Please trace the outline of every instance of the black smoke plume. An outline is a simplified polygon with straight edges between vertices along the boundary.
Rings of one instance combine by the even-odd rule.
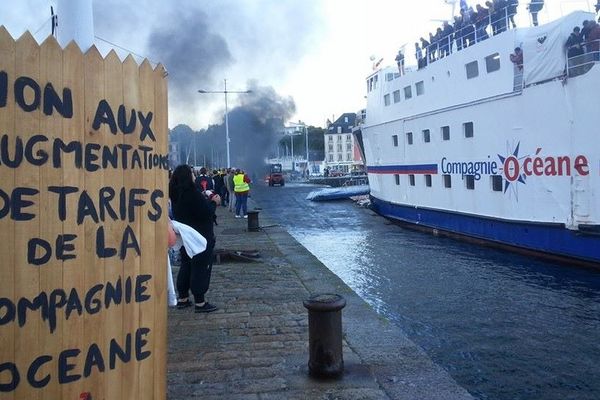
[[[191,9],[176,21],[150,34],[149,41],[149,53],[154,54],[160,54],[161,62],[168,67],[170,92],[178,106],[192,105],[197,102],[199,97],[195,88],[213,84],[215,71],[225,67],[231,63],[232,59],[228,46],[223,37],[211,31],[207,15],[199,10]]]
[[[272,87],[259,86],[256,82],[249,82],[250,93],[240,95],[240,105],[229,111],[228,116],[229,123],[230,153],[232,166],[255,172],[262,171],[265,161],[276,144],[283,130],[283,122],[291,118],[295,111],[295,104],[291,97],[286,98],[278,95]],[[225,125],[223,119],[221,124],[209,127],[206,133],[217,141],[211,145],[216,149],[225,152]]]
[[[231,152],[232,162],[238,164],[241,168],[250,169],[256,172],[265,164],[265,159],[279,140],[283,131],[283,122],[289,120],[295,112],[295,103],[291,97],[284,98],[277,94],[272,87],[261,87],[254,83],[250,85],[252,92],[241,98],[241,105],[233,109],[229,118],[229,128],[232,148]]]
[[[283,121],[289,120],[295,111],[295,105],[292,98],[279,96],[272,87],[260,86],[254,82],[249,83],[250,93],[240,95],[240,105],[235,107],[228,112],[231,166],[242,169],[258,176],[262,174],[265,164],[265,159],[273,154],[283,131]],[[178,143],[181,150],[180,161],[199,166],[206,166],[214,169],[226,166],[226,139],[224,113],[219,116],[220,120],[219,124],[209,126],[206,130],[195,132],[186,125],[180,125],[171,130],[171,140]]]

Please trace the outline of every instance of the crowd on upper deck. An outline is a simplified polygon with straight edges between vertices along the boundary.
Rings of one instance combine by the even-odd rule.
[[[594,20],[584,20],[581,28],[578,26],[574,27],[572,32],[566,41],[565,46],[567,50],[567,56],[569,60],[569,75],[572,76],[581,74],[585,72],[591,67],[591,62],[600,61],[600,25]],[[596,8],[596,12],[600,11],[600,0],[597,1]]]
[[[419,42],[415,42],[415,54],[418,64],[418,68],[422,68],[429,64],[450,54],[454,51],[459,51],[476,43],[487,39],[492,35],[496,35],[507,30],[510,26],[517,27],[514,19],[519,4],[519,0],[487,0],[484,5],[478,4],[474,7],[467,5],[467,0],[460,0],[460,15],[454,17],[452,23],[447,21],[433,33],[429,33],[428,39],[421,37]],[[532,0],[527,6],[531,15],[533,24],[537,26],[538,22],[538,14],[544,6],[544,0]],[[396,58],[401,75],[403,73],[404,55],[402,49]]]

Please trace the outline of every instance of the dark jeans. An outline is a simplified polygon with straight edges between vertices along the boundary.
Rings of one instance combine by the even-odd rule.
[[[236,215],[242,216],[247,214],[247,205],[248,193],[242,193],[244,194],[237,193],[235,194],[236,198],[236,205],[235,203],[236,211]],[[240,212],[243,211],[243,213]]]
[[[229,204],[230,199],[229,198],[229,191],[225,188],[224,187],[223,192],[221,198],[222,196],[222,206],[225,207]]]
[[[215,244],[214,240],[208,243],[206,250],[190,259],[183,246],[180,251],[181,257],[181,265],[178,273],[176,282],[178,294],[180,299],[188,297],[191,289],[196,304],[204,302],[205,298],[204,296],[209,287],[212,268],[213,254]]]

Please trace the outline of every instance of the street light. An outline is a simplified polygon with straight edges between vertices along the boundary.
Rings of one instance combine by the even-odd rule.
[[[226,142],[227,168],[231,168],[230,155],[230,142],[228,122],[228,109],[227,94],[230,93],[247,94],[252,92],[251,90],[241,91],[227,91],[227,81],[228,80],[224,79],[224,91],[216,91],[198,90],[198,93],[205,94],[209,94],[213,93],[224,94],[225,104],[225,120]]]
[[[307,177],[310,173],[309,168],[309,154],[308,137],[308,133],[306,124],[304,124],[305,141],[306,149],[306,167]]]

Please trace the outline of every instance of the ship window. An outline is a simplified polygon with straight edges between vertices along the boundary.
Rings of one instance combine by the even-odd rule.
[[[503,188],[502,176],[500,175],[492,175],[490,176],[492,188],[493,191],[502,192]]]
[[[394,103],[396,103],[400,102],[401,99],[400,92],[401,91],[397,90],[393,92],[393,99]]]
[[[408,132],[406,133],[407,143],[410,145],[414,144],[413,143],[413,136],[412,132]]]
[[[466,71],[467,79],[471,79],[474,78],[478,76],[478,63],[476,60],[465,65],[466,69]]]
[[[430,174],[426,174],[425,176],[424,174],[425,179],[425,183],[427,187],[431,187],[432,185],[432,176]]]
[[[443,126],[441,129],[442,135],[442,139],[446,141],[449,140],[450,140],[450,127],[448,126]]]
[[[424,82],[422,81],[418,82],[417,82],[415,86],[416,86],[416,95],[419,96],[424,94]]]
[[[486,67],[486,71],[489,73],[500,70],[500,58],[499,53],[495,53],[491,55],[486,57],[485,56]]]
[[[398,135],[392,135],[393,145],[394,147],[398,147]]]
[[[390,96],[391,95],[388,94],[384,95],[384,102],[385,106],[389,106],[390,104]]]
[[[447,174],[445,174],[444,176],[443,174],[443,179],[444,187],[447,188],[451,188],[451,175]]]
[[[399,174],[395,174],[394,177],[395,177],[395,181],[396,185],[400,185],[400,176]]]
[[[404,91],[405,99],[410,99],[412,96],[412,91],[411,86],[408,86],[404,88]]]
[[[463,123],[463,127],[464,135],[466,138],[473,137],[474,135],[474,131],[473,122],[465,122],[467,123]]]
[[[410,186],[415,186],[415,176],[414,174],[410,174],[409,177],[409,182]]]
[[[430,134],[430,130],[428,129],[422,131],[423,136],[423,140],[425,143],[429,143],[431,140]]]
[[[474,175],[464,175],[464,178],[466,189],[470,190],[474,190],[475,186],[475,182]]]

